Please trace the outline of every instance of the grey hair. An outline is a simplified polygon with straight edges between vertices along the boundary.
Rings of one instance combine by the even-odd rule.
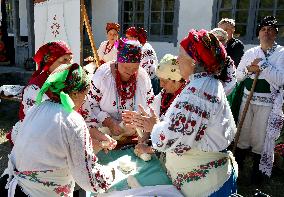
[[[227,18],[223,18],[219,21],[218,25],[227,24],[229,24],[235,27],[235,21],[236,20]]]

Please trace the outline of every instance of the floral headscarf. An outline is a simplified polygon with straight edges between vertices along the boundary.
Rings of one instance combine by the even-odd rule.
[[[37,65],[37,69],[33,74],[30,79],[28,85],[37,85],[40,89],[48,77],[49,75],[49,71],[48,73],[49,68],[56,60],[64,55],[71,54],[72,54],[71,50],[70,49],[65,42],[61,41],[57,41],[53,42],[50,42],[45,44],[39,48],[34,57],[34,61],[35,61]],[[20,104],[19,115],[19,120],[23,120],[25,116],[23,103]],[[47,94],[48,96],[52,96],[48,93]]]
[[[227,55],[224,47],[213,34],[208,32],[205,30],[195,31],[197,30],[191,30],[188,34],[188,36],[183,39],[180,44],[185,50],[188,54],[190,56],[201,66],[205,68],[203,69],[210,74],[212,74],[219,75],[224,67],[225,67],[225,60]]]
[[[69,97],[69,93],[77,91],[78,92],[84,91],[89,85],[90,82],[86,73],[82,68],[82,67],[77,64],[67,65],[69,66],[63,65],[59,67],[59,68],[55,70],[55,72],[50,75],[45,82],[42,87],[36,99],[36,104],[40,104],[42,100],[43,94],[49,90],[53,93],[59,96],[60,98],[61,103],[66,111],[70,112],[72,111],[74,106],[75,106],[73,100]]]
[[[126,31],[126,35],[130,35],[129,36],[138,38],[138,33],[136,28],[132,26],[133,27],[129,27]]]
[[[129,40],[124,38],[120,38],[122,39],[117,40],[115,44],[116,47],[118,51],[117,54],[117,62],[124,63],[140,63],[142,54],[141,53],[141,47],[142,47],[139,41]]]
[[[138,27],[137,30],[138,36],[138,40],[143,46],[147,41],[147,31],[143,28]]]
[[[33,58],[36,63],[38,67],[37,71],[48,71],[49,67],[59,58],[63,56],[68,54],[72,54],[71,50],[70,49],[64,41],[54,41],[56,42],[51,42],[47,43],[40,47]]]
[[[159,64],[156,70],[156,75],[160,78],[177,81],[179,81],[183,78],[182,77],[180,73],[179,65],[177,63],[177,56],[174,56],[170,54],[166,54],[162,59]]]
[[[106,26],[106,32],[108,32],[113,29],[117,31],[118,33],[120,30],[120,25],[117,23],[107,23]]]

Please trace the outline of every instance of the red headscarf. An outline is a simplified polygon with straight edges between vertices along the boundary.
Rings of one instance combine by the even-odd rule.
[[[132,26],[133,27],[129,27],[126,31],[126,35],[130,35],[129,36],[138,38],[138,33],[136,28]]]
[[[147,31],[143,28],[138,27],[137,30],[138,36],[138,40],[143,46],[147,41]]]
[[[113,29],[117,31],[118,33],[120,29],[120,25],[117,23],[107,23],[106,26],[106,32],[108,32]]]
[[[214,74],[219,75],[224,67],[225,67],[225,60],[227,55],[224,47],[213,34],[208,32],[205,30],[195,31],[197,30],[191,30],[188,34],[188,36],[183,39],[180,44],[190,56],[202,66],[204,67],[205,71],[211,74]]]
[[[49,69],[52,64],[59,58],[63,56],[68,54],[72,54],[71,50],[70,49],[65,42],[61,41],[57,41],[55,42],[51,42],[47,43],[40,47],[33,58],[36,63],[38,67],[36,71],[33,74],[30,80],[29,81],[28,85],[32,85],[33,84],[41,88],[44,83],[48,77],[49,75]],[[23,104],[21,103],[19,111],[19,120],[23,120],[25,116],[23,109]]]

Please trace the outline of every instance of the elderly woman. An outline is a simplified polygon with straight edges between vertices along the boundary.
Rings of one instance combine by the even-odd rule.
[[[226,57],[225,66],[225,70],[224,68],[222,72],[220,77],[219,75],[219,79],[221,79],[225,92],[225,93],[227,96],[231,94],[236,85],[237,81],[236,76],[236,68],[233,61],[230,56],[227,55]],[[209,32],[216,36],[220,42],[225,46],[228,39],[228,37],[227,32],[220,28],[215,28]]]
[[[143,28],[137,27],[139,28],[133,27],[129,27],[126,31],[126,37],[130,40],[138,40],[142,45],[142,56],[140,64],[141,67],[145,69],[149,76],[150,77],[154,93],[156,96],[160,91],[159,82],[156,75],[156,69],[158,62],[158,60],[155,51],[151,45],[147,41],[147,31]]]
[[[96,72],[93,77],[90,91],[88,94],[88,98],[83,107],[83,114],[89,128],[98,127],[108,127],[112,136],[118,136],[125,133],[121,124],[122,120],[121,114],[125,110],[138,110],[138,105],[140,104],[146,108],[152,103],[154,98],[152,90],[150,78],[149,77],[143,68],[139,67],[141,59],[141,44],[137,41],[123,39],[119,39],[116,44],[118,52],[117,55],[117,61],[113,62],[109,62],[101,66]],[[128,131],[134,131],[134,128],[127,128]]]
[[[98,50],[99,59],[101,64],[103,64],[110,61],[116,60],[117,56],[117,51],[115,47],[114,48],[114,44],[118,38],[120,27],[121,26],[117,23],[107,23],[106,26],[106,36],[107,40],[102,42]]]
[[[36,97],[41,88],[43,84],[51,73],[58,67],[63,64],[68,64],[72,62],[72,53],[70,49],[65,42],[61,41],[54,42],[50,42],[45,44],[39,48],[34,57],[34,61],[36,62],[37,66],[36,70],[33,74],[28,84],[24,89],[19,111],[19,122],[15,127],[12,133],[8,133],[7,137],[12,144],[13,139],[13,135],[17,133],[17,128],[20,122],[24,119],[25,115],[29,110],[35,103]],[[43,100],[49,99],[51,95],[48,91],[43,97]]]
[[[237,167],[233,161],[233,156],[225,150],[234,139],[236,128],[226,97],[222,84],[218,78],[222,70],[225,66],[226,52],[224,48],[214,35],[204,30],[197,31],[191,30],[186,38],[181,41],[180,53],[178,59],[180,69],[182,76],[186,79],[190,77],[190,81],[168,109],[163,121],[159,122],[157,117],[151,110],[151,115],[147,115],[141,118],[139,115],[133,117],[133,124],[139,128],[151,133],[152,147],[161,152],[166,152],[166,167],[174,185],[182,192],[184,196],[229,196],[236,191],[236,175]],[[146,126],[145,122],[152,122],[152,127]]]
[[[180,94],[182,90],[185,86],[186,82],[181,76],[179,67],[177,63],[177,57],[170,54],[166,54],[162,59],[160,63],[157,68],[156,73],[160,81],[160,85],[162,89],[162,90],[159,94],[155,96],[153,104],[154,110],[157,115],[158,115],[160,120],[163,120],[166,113],[168,109],[176,97]],[[143,153],[153,153],[154,151],[151,147],[146,144],[142,143],[141,143],[136,146],[136,151],[137,151],[139,155]],[[128,123],[127,119],[128,117],[127,112],[123,114],[123,119],[127,121]]]
[[[82,104],[89,89],[89,81],[86,74],[78,64],[73,64],[70,66],[61,67],[51,74],[43,85],[36,99],[38,105],[34,106],[26,116],[15,140],[15,144],[9,157],[8,167],[5,171],[5,176],[1,179],[8,178],[8,182],[5,189],[1,186],[1,195],[12,197],[15,195],[25,196],[72,196],[73,189],[76,181],[83,189],[95,192],[103,192],[107,190],[113,179],[114,173],[109,169],[98,164],[97,159],[93,152],[93,147],[89,132],[85,123],[82,117],[77,111]],[[42,101],[44,95],[48,90],[52,96],[49,100]]]

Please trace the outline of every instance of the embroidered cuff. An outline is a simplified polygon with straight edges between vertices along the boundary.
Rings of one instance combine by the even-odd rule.
[[[260,70],[263,71],[265,69],[269,66],[269,63],[265,60],[263,60],[258,63],[259,67]]]

